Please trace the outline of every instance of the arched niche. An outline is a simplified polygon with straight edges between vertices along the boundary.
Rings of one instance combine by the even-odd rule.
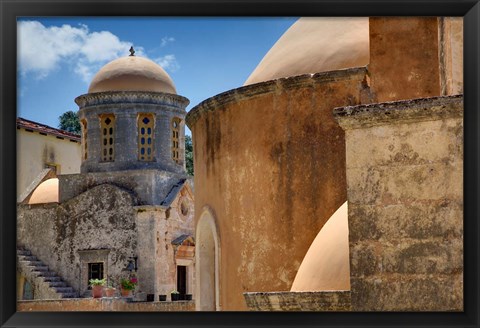
[[[220,246],[218,228],[212,211],[206,206],[203,210],[196,227],[196,273],[197,277],[196,290],[196,311],[211,311],[220,310],[219,291],[219,272]]]

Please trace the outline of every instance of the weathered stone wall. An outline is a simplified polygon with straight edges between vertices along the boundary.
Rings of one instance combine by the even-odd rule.
[[[335,110],[336,118],[346,133],[347,173],[349,216],[352,310],[357,311],[462,311],[463,305],[463,96],[420,99],[407,101],[340,108]]]
[[[51,311],[55,312],[62,311],[81,311],[96,312],[103,311],[144,312],[162,312],[185,311],[195,311],[195,301],[157,302],[127,302],[122,299],[110,299],[106,298],[98,299],[88,298],[86,299],[72,299],[52,300],[30,301],[17,301],[17,311],[21,312],[30,311]]]
[[[323,292],[280,292],[258,293],[243,293],[249,310],[254,311],[318,311],[322,312],[327,311],[351,311],[351,300],[350,291],[336,291],[332,292],[327,291]]]
[[[441,95],[440,87],[439,42],[438,17],[371,17],[369,21],[370,35],[370,61],[368,68],[371,79],[371,86],[378,102],[417,98]]]
[[[363,67],[271,81],[240,88],[208,99],[190,111],[186,120],[191,129],[194,143],[195,171],[195,219],[196,225],[204,208],[209,207],[216,216],[220,243],[219,303],[221,310],[247,310],[242,292],[289,290],[302,260],[316,235],[326,221],[346,199],[344,134],[333,118],[332,109],[336,106],[361,103],[368,90],[365,80],[366,71]]]
[[[189,235],[194,236],[193,197],[189,192],[180,192],[172,203],[170,207],[150,206],[138,206],[135,208],[137,212],[137,229],[138,233],[137,252],[139,256],[138,265],[138,276],[142,292],[155,294],[155,300],[160,294],[167,295],[167,299],[170,299],[170,292],[177,289],[177,270],[176,251],[172,241],[182,235]],[[192,270],[187,278],[187,283],[194,287],[195,263],[193,262],[188,266],[187,270]],[[186,215],[182,214],[180,207],[180,202],[184,202],[188,208]],[[192,288],[186,292],[194,296],[194,289]]]
[[[173,185],[187,178],[185,174],[177,174],[165,171],[157,170],[148,170],[132,170],[126,171],[104,172],[64,175],[59,176],[59,202],[65,202],[96,186],[103,184],[110,184],[130,191],[138,204],[145,205],[160,205],[170,191]]]
[[[29,249],[52,270],[56,272],[77,291],[81,293],[86,289],[87,283],[85,278],[86,263],[82,263],[81,258],[82,251],[97,250],[104,250],[105,254],[101,254],[104,265],[106,275],[115,282],[119,281],[128,262],[128,257],[135,255],[137,240],[135,220],[135,213],[133,209],[134,200],[128,192],[117,187],[109,185],[99,185],[62,204],[19,205],[17,215],[17,243]]]
[[[104,92],[82,95],[75,100],[79,106],[79,119],[87,121],[87,129],[88,157],[81,162],[81,173],[94,172],[103,172],[136,169],[157,169],[180,173],[184,173],[185,168],[184,153],[184,120],[186,113],[185,108],[189,102],[185,97],[164,93],[123,91],[124,92]],[[139,113],[150,113],[154,115],[154,161],[138,161],[138,131],[137,122]],[[114,140],[115,150],[115,161],[107,162],[101,162],[101,151],[102,137],[99,118],[100,114],[115,114]],[[179,135],[180,159],[179,163],[174,162],[172,158],[172,136],[171,127],[173,118],[181,119]]]

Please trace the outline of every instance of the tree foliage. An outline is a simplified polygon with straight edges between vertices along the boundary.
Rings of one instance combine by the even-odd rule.
[[[193,144],[191,136],[187,135],[185,135],[185,153],[186,169],[188,174],[192,176],[194,175],[193,156]]]
[[[78,116],[78,113],[73,111],[68,111],[59,116],[59,129],[61,129],[72,133],[79,134],[81,133],[81,128]]]

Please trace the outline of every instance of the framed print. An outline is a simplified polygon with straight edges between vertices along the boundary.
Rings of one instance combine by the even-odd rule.
[[[478,326],[478,128],[478,1],[373,2],[315,1],[296,3],[207,1],[193,2],[152,1],[140,3],[107,1],[92,3],[66,0],[59,2],[2,2],[2,106],[0,128],[2,132],[1,327],[58,326],[262,326],[266,325],[291,326]]]

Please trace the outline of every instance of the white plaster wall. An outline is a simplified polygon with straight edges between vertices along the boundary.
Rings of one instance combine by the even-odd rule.
[[[30,184],[45,167],[45,163],[54,163],[60,165],[60,174],[69,174],[80,173],[81,155],[81,144],[67,139],[59,139],[54,136],[46,135],[42,135],[37,132],[29,132],[22,129],[17,129],[17,197],[24,192]]]

